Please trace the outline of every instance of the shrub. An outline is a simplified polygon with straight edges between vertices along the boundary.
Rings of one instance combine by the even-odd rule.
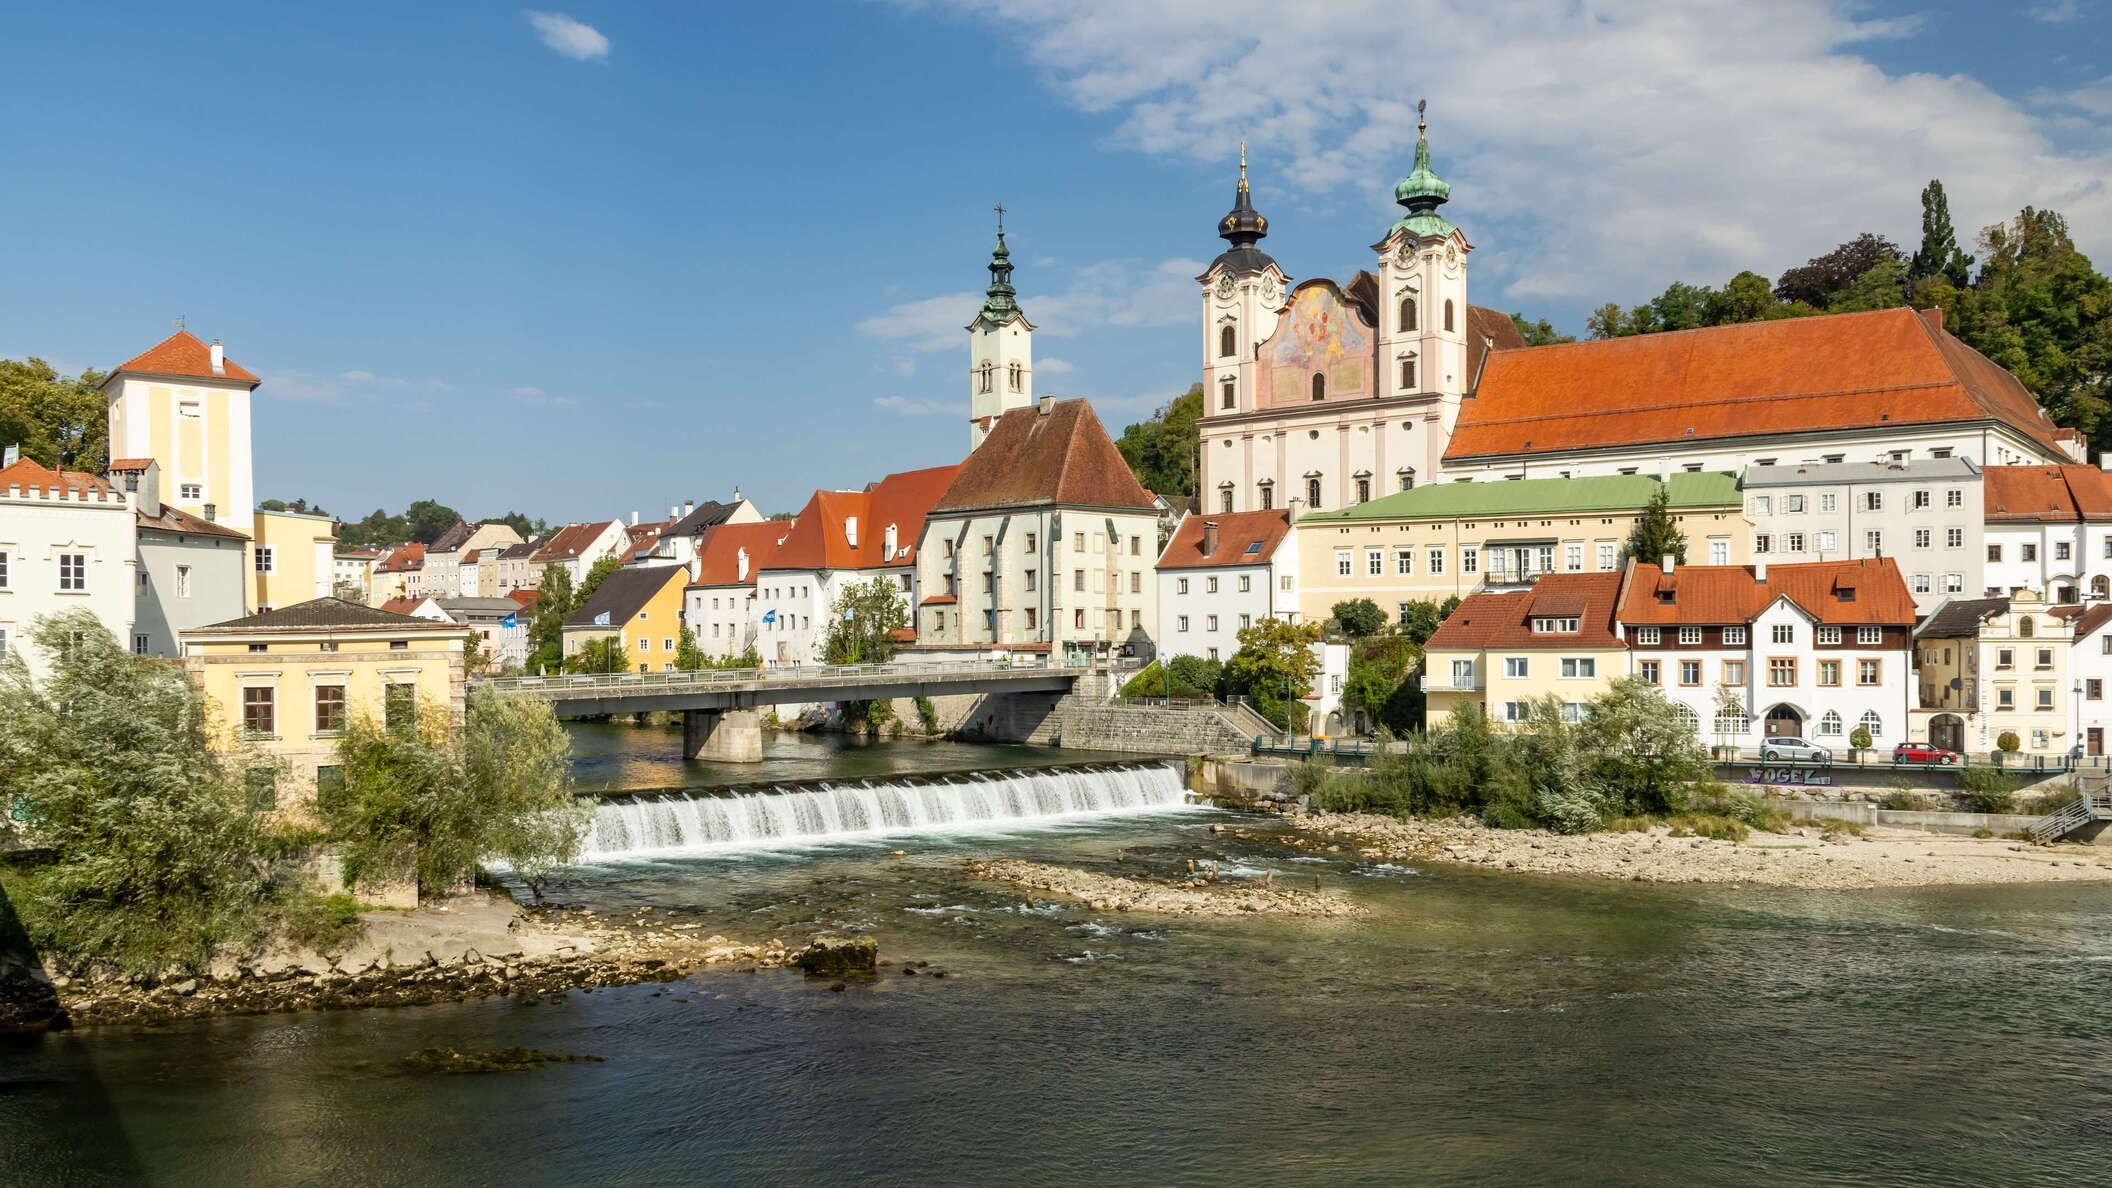
[[[1842,818],[1834,817],[1821,817],[1814,822],[1821,830],[1822,836],[1830,834],[1847,834],[1855,836],[1862,836],[1866,830],[1862,824]]]
[[[1978,839],[1986,839],[1994,837],[1993,832],[1985,827],[1977,827],[1972,831],[1971,836]]]
[[[1873,744],[1872,736],[1867,728],[1859,725],[1850,732],[1849,743],[1852,748],[1859,749],[1869,749]]]
[[[2080,799],[2080,792],[2072,780],[2030,798],[2019,806],[2021,811],[2043,816],[2060,810]]]
[[[1370,598],[1359,598],[1335,603],[1332,609],[1332,616],[1344,632],[1355,639],[1373,635],[1385,627],[1387,614]]]
[[[1919,811],[1923,806],[1923,800],[1917,793],[1900,789],[1885,794],[1878,803],[1880,808],[1897,811]]]
[[[2011,731],[2003,731],[1996,740],[1997,749],[2005,753],[2015,753],[2020,749],[2021,741],[2016,733]]]
[[[922,732],[928,735],[939,733],[938,717],[934,702],[927,696],[918,696],[914,702]]]
[[[1670,836],[1679,837],[1696,836],[1719,840],[1738,842],[1746,841],[1751,831],[1745,823],[1728,817],[1713,814],[1683,813],[1667,819],[1665,823],[1671,826]]]
[[[364,929],[361,919],[362,905],[350,894],[336,893],[329,895],[304,895],[289,901],[281,916],[284,938],[294,944],[322,953],[340,953],[358,939]]]
[[[1967,811],[1986,813],[2008,813],[2014,810],[2017,779],[2012,775],[1993,766],[1967,766],[1960,775],[1964,789],[1960,800]]]

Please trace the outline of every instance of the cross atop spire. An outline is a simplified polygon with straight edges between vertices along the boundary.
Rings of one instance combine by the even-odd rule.
[[[997,237],[989,267],[991,282],[986,292],[986,302],[979,316],[995,324],[1003,323],[1013,317],[1023,315],[1016,301],[1016,291],[1011,282],[1012,265],[1004,238],[1003,217],[1006,209],[1000,201],[993,208],[997,215]]]
[[[1427,99],[1418,100],[1418,131],[1419,139],[1423,139],[1426,135],[1427,127],[1426,113],[1427,105]]]
[[[1003,216],[1006,209],[1000,200],[993,208],[997,215],[997,232],[1001,239],[1003,233]]]

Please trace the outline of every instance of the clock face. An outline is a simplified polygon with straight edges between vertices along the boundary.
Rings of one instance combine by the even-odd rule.
[[[1276,282],[1272,278],[1265,281],[1262,290],[1263,301],[1268,304],[1273,305],[1278,302],[1279,294]]]
[[[1448,243],[1446,249],[1446,259],[1448,263],[1456,263],[1458,258],[1458,252],[1455,244]]]
[[[1229,274],[1221,275],[1216,288],[1217,296],[1221,298],[1230,298],[1234,291],[1234,280]]]
[[[1405,240],[1397,247],[1396,258],[1399,264],[1404,267],[1413,263],[1415,252],[1414,243]]]

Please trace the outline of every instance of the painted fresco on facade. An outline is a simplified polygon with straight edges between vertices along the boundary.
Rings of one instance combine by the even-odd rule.
[[[1364,394],[1370,390],[1367,379],[1372,338],[1368,328],[1332,285],[1316,284],[1302,288],[1295,295],[1268,348],[1273,404],[1308,401],[1314,398],[1313,375],[1325,375],[1324,396]]]

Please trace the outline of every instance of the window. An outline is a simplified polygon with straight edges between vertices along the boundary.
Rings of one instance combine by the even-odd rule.
[[[1236,328],[1233,324],[1227,323],[1220,328],[1219,356],[1235,356],[1237,352],[1237,343]]]
[[[1876,646],[1882,643],[1883,634],[1881,627],[1865,625],[1857,627],[1857,645],[1862,646]]]
[[[1836,646],[1842,643],[1842,629],[1837,626],[1821,626],[1816,629],[1816,643],[1821,646]]]
[[[1582,571],[1584,567],[1584,546],[1580,543],[1572,543],[1564,545],[1564,562],[1566,570],[1572,572]]]
[[[1946,507],[1954,508],[1963,506],[1963,494],[1962,489],[1956,488],[1946,490]]]
[[[1651,684],[1661,684],[1661,663],[1656,660],[1646,660],[1640,662],[1638,668],[1640,677]]]
[[[1440,547],[1431,547],[1427,553],[1426,575],[1437,576],[1444,574],[1444,550]],[[1471,548],[1462,548],[1462,566],[1463,572],[1473,573],[1476,560],[1476,551]]]
[[[675,641],[673,638],[669,638],[663,637],[663,651],[672,652],[676,650]]]
[[[1746,666],[1743,660],[1727,660],[1722,663],[1722,670],[1721,683],[1730,686],[1740,686],[1744,684],[1746,679]]]
[[[1822,553],[1828,553],[1838,551],[1838,534],[1833,531],[1821,531],[1816,534],[1816,550]]]
[[[1452,300],[1447,299],[1444,303],[1443,329],[1447,332],[1451,332],[1455,330],[1454,307]]]
[[[260,653],[264,653],[268,651],[268,644],[262,643],[251,643],[246,645],[247,652],[253,654]]]
[[[1525,657],[1505,657],[1505,677],[1512,679],[1520,679],[1529,677],[1529,659]]]
[[[1474,688],[1475,684],[1473,661],[1464,659],[1454,659],[1451,667],[1452,687],[1456,689]]]
[[[263,574],[270,574],[275,572],[274,547],[261,545],[256,547],[254,562],[255,573]]]
[[[59,582],[58,587],[60,591],[85,591],[85,554],[75,553],[60,553],[59,558]]]
[[[2092,678],[2084,680],[2084,695],[2087,700],[2102,700],[2102,692],[2103,680],[2096,678]]]
[[[1722,630],[1722,642],[1725,647],[1744,646],[1747,642],[1747,628],[1741,625],[1736,626],[1725,626]]]
[[[1718,712],[1714,718],[1713,726],[1716,733],[1724,735],[1742,735],[1750,732],[1750,718],[1743,706],[1739,706],[1727,712]]]
[[[979,387],[981,392],[988,393],[992,391],[994,386],[994,365],[986,360],[980,364],[978,369],[979,375]]]
[[[1680,660],[1679,665],[1679,683],[1683,686],[1699,686],[1702,681],[1702,666],[1700,660]]]
[[[1637,633],[1637,644],[1647,646],[1658,646],[1661,641],[1661,629],[1657,627],[1639,627]]]
[[[1576,633],[1579,628],[1579,616],[1554,616],[1552,617],[1536,617],[1531,620],[1531,630],[1535,633]]]
[[[1881,661],[1877,659],[1864,658],[1857,661],[1858,686],[1875,686],[1881,684]]]
[[[1837,660],[1819,660],[1817,664],[1817,684],[1823,687],[1838,687],[1841,683],[1841,662]]]
[[[1709,560],[1710,565],[1728,565],[1730,561],[1730,541],[1720,539],[1713,539],[1708,542]]]
[[[1037,551],[1038,539],[1037,534],[1033,532],[1028,532],[1024,534],[1024,553],[1031,555]]]
[[[0,589],[6,589],[8,585],[9,555],[6,551],[0,551]]]
[[[1086,538],[1084,532],[1075,532],[1073,540],[1073,552],[1083,553],[1086,549]]]
[[[2044,671],[2053,668],[2053,652],[2051,648],[2037,648],[2035,654],[2035,670]]]
[[[1881,530],[1873,529],[1865,531],[1865,549],[1869,556],[1883,556],[1883,534]]]
[[[1772,497],[1763,495],[1752,497],[1752,514],[1757,516],[1772,515]]]
[[[1398,320],[1398,328],[1404,332],[1418,330],[1418,325],[1416,295],[1411,294],[1402,298],[1399,305]]]
[[[1207,631],[1214,632],[1219,631],[1219,616],[1215,614],[1206,615],[1206,621],[1205,626]]]
[[[1403,491],[1413,490],[1415,483],[1415,471],[1411,468],[1404,468],[1397,472],[1398,484],[1398,490]],[[1410,427],[1404,423],[1404,428]]]
[[[346,688],[342,685],[320,685],[315,687],[315,730],[319,735],[339,732],[344,729],[346,710]]]
[[[148,635],[136,634],[133,637],[133,653],[139,655],[144,655],[148,654],[149,640]]]
[[[1790,494],[1783,497],[1783,512],[1791,514],[1800,514],[1806,511],[1806,497],[1801,494]]]
[[[1873,490],[1865,492],[1861,501],[1862,510],[1869,511],[1882,511],[1884,502],[1882,491]]]
[[[1958,593],[1963,591],[1964,573],[1953,573],[1944,574],[1944,593]]]
[[[1837,495],[1832,493],[1822,493],[1819,497],[1819,510],[1823,513],[1830,513],[1837,510]]]
[[[1991,544],[1987,546],[1987,561],[2000,563],[2003,559],[2003,546],[1999,544]]]
[[[1771,626],[1771,640],[1774,644],[1783,645],[1794,644],[1795,640],[1794,624],[1778,623]]]
[[[1679,703],[1675,703],[1673,709],[1675,720],[1689,733],[1699,734],[1700,726],[1700,719],[1698,713],[1690,707]]]
[[[1702,642],[1702,631],[1700,627],[1680,627],[1678,635],[1678,643],[1684,646],[1696,646]]]
[[[2071,560],[2072,551],[2071,542],[2065,541],[2056,541],[2054,545],[2054,560]]]
[[[1615,569],[1617,561],[1617,549],[1615,544],[1611,542],[1599,542],[1596,546],[1596,561],[1598,571],[1607,572]]]
[[[1770,534],[1762,533],[1754,535],[1754,554],[1763,555],[1772,551],[1772,539]]]
[[[2015,709],[2015,690],[2011,687],[1998,687],[1996,691],[1997,695],[1997,709],[2006,711]]]
[[[1818,733],[1822,736],[1839,736],[1842,732],[1843,721],[1837,711],[1829,710],[1822,715],[1818,725]]]
[[[1176,593],[1180,595],[1185,595],[1189,593],[1189,579],[1184,577],[1176,580]]]
[[[1074,592],[1084,592],[1086,588],[1086,571],[1082,569],[1074,570]]]
[[[1129,538],[1129,554],[1133,556],[1140,556],[1140,537],[1132,534]]]
[[[1353,575],[1353,555],[1350,549],[1337,549],[1335,553],[1335,570],[1338,577],[1348,577]]]
[[[1926,594],[1932,591],[1932,582],[1931,575],[1924,573],[1915,573],[1910,580],[1911,591],[1915,594]]]
[[[1308,477],[1306,483],[1307,511],[1317,510],[1321,508],[1321,485],[1319,477]]]
[[[246,736],[257,738],[269,738],[275,736],[275,689],[269,686],[248,686],[242,690],[242,719],[243,731]]]
[[[1917,489],[1911,493],[1911,507],[1916,510],[1929,508],[1932,504],[1931,492],[1926,489]]]
[[[1865,712],[1859,720],[1859,726],[1870,733],[1874,742],[1883,736],[1882,717],[1874,710]]]
[[[2037,558],[2037,548],[2035,543],[2027,542],[2020,544],[2020,560],[2024,562],[2035,562]]]
[[[1326,387],[1325,374],[1316,372],[1312,375],[1310,383],[1311,400],[1318,401],[1325,399]]]
[[[1560,675],[1564,678],[1584,679],[1595,677],[1596,658],[1592,657],[1562,657],[1560,664]]]
[[[1927,528],[1916,528],[1913,534],[1913,547],[1917,549],[1925,549],[1931,547],[1932,541],[1932,531]]]
[[[1416,386],[1416,361],[1413,356],[1400,358],[1399,365],[1400,387],[1405,390],[1413,390]]]
[[[2005,647],[1996,649],[1996,668],[2000,670],[2014,669],[2014,649]]]
[[[1395,553],[1396,576],[1411,576],[1413,571],[1413,549],[1397,549]]]
[[[2017,634],[2023,638],[2032,638],[2035,634],[2035,620],[2027,614],[2018,618],[2017,625]]]
[[[1141,570],[1134,570],[1130,572],[1129,592],[1133,594],[1141,593]]]
[[[1383,576],[1384,570],[1384,554],[1379,549],[1366,550],[1365,558],[1366,564],[1366,572],[1368,576]]]
[[[417,712],[416,686],[400,683],[391,683],[384,688],[384,729],[405,734],[415,729]]]
[[[1801,532],[1792,532],[1784,535],[1783,546],[1785,552],[1794,553],[1800,553],[1804,551],[1805,541],[1805,534]]]
[[[1264,480],[1257,485],[1259,505],[1259,510],[1273,510],[1273,483]]]
[[[179,498],[184,501],[194,502],[202,499],[202,484],[184,483],[179,486]]]
[[[1797,682],[1797,661],[1793,658],[1774,657],[1769,659],[1768,684],[1774,687],[1794,686]]]
[[[180,598],[190,598],[192,589],[192,570],[190,565],[178,565],[175,569],[175,595]],[[5,555],[0,553],[0,588],[5,586]]]
[[[1034,569],[1025,569],[1023,573],[1023,587],[1026,592],[1035,592],[1038,587],[1038,571]],[[1180,579],[1181,592],[1185,593],[1186,579]]]

